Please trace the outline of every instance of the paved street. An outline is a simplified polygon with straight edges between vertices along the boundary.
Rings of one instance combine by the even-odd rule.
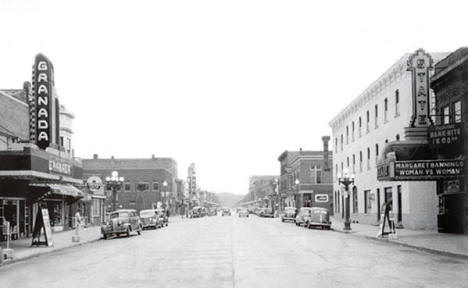
[[[283,223],[276,219],[252,217],[244,218],[216,216],[197,219],[174,220],[168,228],[152,231],[145,231],[141,236],[104,240],[44,255],[9,265],[0,268],[1,287],[151,287],[344,287],[465,287],[468,280],[468,260],[429,254],[420,251],[331,231],[310,230]]]

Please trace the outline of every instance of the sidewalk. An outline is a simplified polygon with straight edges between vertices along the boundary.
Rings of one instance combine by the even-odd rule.
[[[454,234],[439,233],[436,231],[427,231],[403,229],[396,229],[397,235],[397,239],[377,238],[376,236],[379,230],[379,226],[351,223],[351,231],[343,231],[343,222],[336,218],[332,217],[332,229],[336,231],[349,234],[355,236],[384,241],[418,249],[433,253],[446,254],[454,256],[468,257],[468,235]]]
[[[72,242],[72,236],[76,234],[74,230],[62,232],[53,233],[53,247],[40,246],[38,247],[35,246],[31,247],[32,238],[28,238],[10,241],[10,248],[13,249],[14,259],[4,260],[3,265],[26,259],[40,255],[67,248],[72,247],[99,240],[101,236],[100,226],[95,226],[86,228],[80,230],[80,242]],[[7,244],[6,242],[1,242],[0,244],[3,249],[5,249]],[[43,235],[41,235],[41,239],[43,239]]]

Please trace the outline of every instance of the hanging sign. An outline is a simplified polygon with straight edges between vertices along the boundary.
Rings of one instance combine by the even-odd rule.
[[[38,54],[35,59],[35,63],[33,69],[33,88],[35,103],[36,133],[36,143],[40,149],[46,149],[52,141],[52,133],[53,127],[51,127],[53,122],[52,107],[53,107],[52,100],[53,79],[52,78],[52,65],[48,59],[42,54]]]
[[[462,142],[463,142],[462,129],[461,123],[455,123],[453,124],[434,126],[429,129],[429,144],[434,148],[443,148],[454,149],[461,148]]]
[[[315,202],[321,203],[325,203],[329,201],[329,199],[328,194],[316,194],[315,197]]]
[[[433,61],[430,55],[422,49],[419,49],[409,57],[407,65],[407,70],[412,72],[412,87],[413,109],[413,113],[410,124],[410,127],[427,127],[432,124],[432,121],[429,114],[430,108],[430,93],[429,89],[430,85],[429,76],[429,71],[433,69]]]

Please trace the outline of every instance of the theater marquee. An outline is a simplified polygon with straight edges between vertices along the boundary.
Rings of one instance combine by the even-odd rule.
[[[378,170],[378,179],[382,181],[432,181],[440,179],[455,178],[464,176],[464,162],[461,158],[460,160],[424,160],[402,161],[395,161],[379,165]]]

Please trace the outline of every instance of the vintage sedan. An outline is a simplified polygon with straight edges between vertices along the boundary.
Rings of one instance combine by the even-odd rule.
[[[238,214],[237,212],[239,218],[242,217],[249,217],[249,212],[246,208],[242,208],[238,210]]]
[[[295,207],[285,207],[285,210],[281,217],[281,221],[283,222],[290,221],[295,222],[296,214],[297,211]]]
[[[305,224],[305,226],[309,228],[316,227],[320,227],[323,229],[330,229],[331,225],[331,223],[328,209],[320,207],[312,207],[310,215]]]
[[[141,210],[140,213],[140,217],[143,229],[149,228],[153,228],[154,229],[159,228],[163,226],[163,221],[162,217],[159,216],[157,210],[155,209],[147,209],[145,210]]]
[[[297,226],[305,226],[311,215],[312,208],[310,207],[301,207],[295,219],[295,222]]]
[[[231,209],[226,207],[222,209],[222,216],[227,216],[225,215],[231,216]]]
[[[104,223],[101,227],[101,232],[105,240],[106,239],[111,236],[115,236],[124,235],[130,237],[131,233],[135,232],[140,236],[142,229],[142,225],[139,217],[135,209],[122,209],[109,213],[109,220]]]

